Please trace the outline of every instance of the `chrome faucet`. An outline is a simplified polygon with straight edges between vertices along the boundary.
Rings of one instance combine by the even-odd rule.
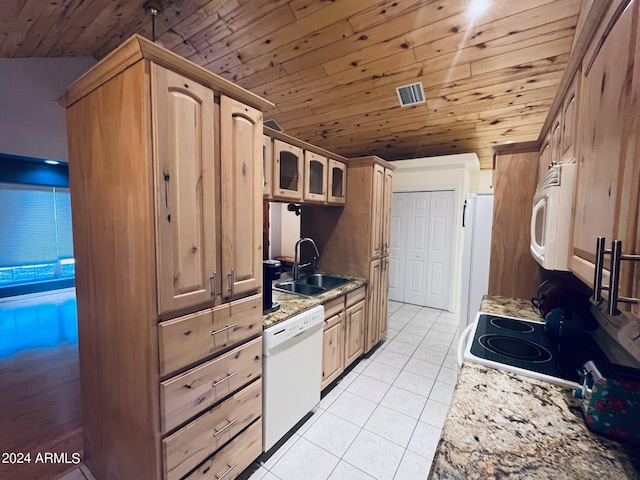
[[[314,274],[317,266],[317,261],[320,256],[316,245],[314,241],[309,237],[305,237],[298,240],[295,245],[294,250],[293,278],[294,282],[299,279],[299,275],[300,269],[312,265],[313,267],[313,272]],[[299,264],[300,254],[300,244],[307,241],[312,244],[315,251],[315,254],[313,258],[313,262],[308,263],[301,265]]]

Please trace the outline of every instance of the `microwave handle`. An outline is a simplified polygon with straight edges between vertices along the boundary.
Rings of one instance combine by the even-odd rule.
[[[545,247],[538,244],[535,235],[535,230],[536,220],[538,213],[543,206],[547,198],[545,197],[541,199],[534,205],[531,218],[530,234],[531,238],[531,245],[540,255],[544,254]]]

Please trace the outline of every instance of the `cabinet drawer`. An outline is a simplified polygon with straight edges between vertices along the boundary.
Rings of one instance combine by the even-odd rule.
[[[262,415],[262,383],[260,379],[234,395],[205,414],[162,441],[164,464],[167,471],[166,480],[178,480],[255,420]]]
[[[261,304],[262,300],[260,294],[247,298],[165,322],[159,324],[158,332],[159,338],[160,376],[164,376],[227,348],[237,345],[251,337],[261,334],[262,320]]]
[[[165,432],[174,428],[198,413],[208,408],[221,399],[260,376],[262,372],[262,336],[231,351],[160,384],[161,396],[161,430]]]
[[[324,319],[326,320],[335,315],[344,309],[344,295],[331,300],[323,304],[324,310]]]
[[[262,421],[260,419],[250,427],[190,475],[185,480],[226,480],[233,480],[249,466],[262,452]]]
[[[366,287],[362,286],[357,289],[346,294],[346,307],[349,307],[360,301],[364,300],[366,296]]]

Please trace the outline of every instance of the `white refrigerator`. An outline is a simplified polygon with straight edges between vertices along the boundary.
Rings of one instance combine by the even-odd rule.
[[[493,211],[493,195],[467,194],[463,218],[464,238],[464,244],[462,268],[462,280],[460,326],[459,332],[461,335],[467,325],[473,322],[478,311],[483,297],[488,291]]]

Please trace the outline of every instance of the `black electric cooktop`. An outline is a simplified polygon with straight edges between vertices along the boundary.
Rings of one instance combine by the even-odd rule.
[[[586,333],[560,338],[545,331],[544,323],[480,313],[470,351],[473,356],[487,361],[510,366],[547,376],[577,383],[579,379],[577,371],[588,360],[606,361],[606,357],[595,341]]]

